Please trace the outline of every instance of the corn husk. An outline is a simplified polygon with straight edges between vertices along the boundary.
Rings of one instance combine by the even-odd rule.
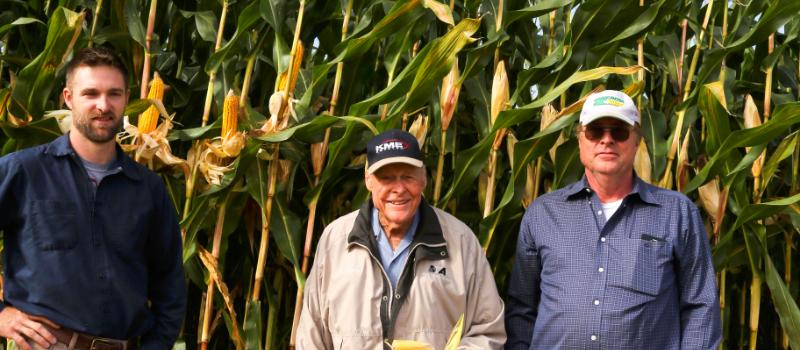
[[[493,126],[497,121],[499,114],[507,108],[509,99],[510,98],[508,77],[506,71],[504,61],[500,61],[496,67],[492,85],[491,108],[491,121],[490,125]],[[492,146],[494,150],[498,149],[507,131],[506,129],[500,129],[495,136]]]
[[[540,130],[544,130],[555,121],[559,118],[559,114],[552,104],[548,104],[543,107],[541,114],[540,125]],[[557,147],[564,143],[564,139],[563,135],[559,135],[559,137],[553,147],[549,150],[549,154],[552,161],[555,161]]]
[[[743,114],[744,124],[745,128],[753,128],[762,125],[762,120],[757,107],[751,95],[747,94],[745,101],[745,106]],[[762,152],[760,156],[752,163],[751,172],[754,177],[760,178],[764,162],[765,152]],[[749,152],[750,146],[745,149]]]
[[[701,205],[707,213],[709,217],[714,223],[719,222],[719,211],[720,207],[721,191],[719,187],[719,182],[717,178],[714,178],[713,180],[706,183],[698,188],[699,197]]]
[[[508,155],[509,161],[509,163],[512,169],[514,168],[514,148],[518,140],[515,135],[511,130],[507,135],[507,137],[506,150]]]
[[[442,131],[447,131],[457,106],[459,96],[461,88],[458,64],[457,59],[452,66],[450,71],[443,81],[440,97],[441,115],[441,127]]]
[[[649,153],[645,142],[643,138],[639,142],[634,162],[634,168],[638,176],[643,180],[648,183],[652,183],[652,168]]]
[[[162,166],[176,166],[181,168],[184,173],[188,173],[187,162],[183,159],[172,154],[170,145],[167,136],[173,126],[172,121],[174,115],[171,115],[166,118],[155,129],[148,133],[141,133],[137,126],[131,124],[126,116],[123,120],[123,131],[117,135],[117,141],[124,152],[130,154],[137,162],[147,165],[153,170],[160,168]],[[163,109],[163,105],[158,107]]]
[[[525,191],[522,196],[522,204],[525,209],[533,202],[534,198],[535,185],[536,183],[535,172],[533,166],[529,163],[526,167],[526,178]]]
[[[198,162],[197,166],[207,183],[211,185],[220,185],[225,174],[233,169],[232,164],[246,144],[246,136],[244,131],[238,131],[239,98],[231,90],[226,97],[223,106],[221,136],[203,142],[199,144],[197,149],[189,150],[192,154],[191,160]]]
[[[691,132],[687,131],[682,144],[680,152],[678,155],[678,159],[676,175],[676,184],[678,191],[682,191],[688,181],[688,171],[689,167],[688,158],[688,148],[689,140]]]
[[[420,150],[424,145],[429,127],[429,117],[424,115],[419,115],[415,120],[409,128],[408,132],[415,136],[418,142]]]
[[[260,129],[260,133],[268,135],[284,130],[288,127],[289,117],[294,115],[293,101],[289,98],[285,98],[286,94],[282,91],[277,91],[271,95],[268,105],[270,113],[270,117]]]
[[[318,177],[321,173],[323,169],[325,159],[327,151],[327,144],[323,142],[318,143],[311,144],[311,157],[313,170],[315,177]]]

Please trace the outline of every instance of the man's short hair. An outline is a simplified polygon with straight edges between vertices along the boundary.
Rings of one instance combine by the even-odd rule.
[[[66,70],[66,76],[68,83],[75,69],[82,66],[96,67],[101,66],[108,66],[117,69],[123,76],[123,80],[126,84],[126,89],[127,91],[128,73],[127,67],[113,49],[106,47],[100,46],[98,47],[89,47],[80,49],[75,52],[72,59],[68,64]]]

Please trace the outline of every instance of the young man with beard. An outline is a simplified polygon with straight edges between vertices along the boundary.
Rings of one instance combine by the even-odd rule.
[[[126,67],[113,51],[102,47],[78,50],[67,67],[64,101],[72,111],[72,127],[70,132],[47,144],[16,152],[0,158],[0,227],[4,240],[4,299],[0,306],[0,337],[11,339],[22,349],[171,349],[178,333],[185,309],[185,289],[181,258],[181,238],[175,210],[159,177],[131,160],[115,142],[129,94]]]

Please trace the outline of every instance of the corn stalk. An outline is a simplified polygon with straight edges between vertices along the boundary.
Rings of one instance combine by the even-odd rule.
[[[186,182],[186,198],[184,204],[182,219],[186,219],[190,212],[192,201],[193,200],[199,162],[196,161],[192,166],[189,178]],[[201,121],[201,128],[207,125],[210,113],[216,77],[216,67],[209,72],[209,78],[204,105],[203,113]],[[221,48],[222,44],[223,35],[228,9],[228,0],[223,0],[223,5],[214,48],[214,54]],[[198,155],[201,153],[199,147],[201,142],[197,141],[193,145],[197,149]]]
[[[92,24],[87,45],[89,47],[93,47],[95,34],[97,25],[98,18],[103,5],[103,0],[97,0],[97,3],[95,7],[94,14],[92,21]],[[2,66],[0,66],[0,70],[2,70]]]
[[[151,60],[151,45],[154,28],[154,24],[156,16],[157,4],[157,0],[151,0],[150,5],[145,43],[144,61],[140,91],[140,97],[144,99],[147,95],[147,87],[150,74]],[[100,5],[98,2],[98,9]]]
[[[689,96],[692,86],[692,81],[698,62],[703,41],[711,15],[714,1],[710,1],[707,6],[704,21],[695,46],[695,50],[692,58],[685,86],[683,90],[683,97],[682,101],[685,101]],[[665,173],[659,185],[665,188],[672,188],[672,165],[677,151],[677,147],[682,134],[682,129],[686,108],[682,108],[677,113],[678,118],[672,139],[671,146],[667,155],[668,160]],[[683,55],[680,56],[682,60]]]
[[[441,127],[439,152],[434,183],[433,203],[438,203],[441,196],[442,181],[444,166],[444,159],[446,151],[446,145],[447,133],[458,103],[458,99],[461,88],[458,63],[457,58],[447,76],[443,79],[440,97],[440,105]],[[455,1],[450,0],[450,12],[454,11]]]
[[[509,84],[504,61],[500,61],[496,66],[492,87],[492,91],[490,128],[493,128],[496,123],[500,113],[508,107],[509,95]],[[483,215],[484,218],[489,216],[494,207],[494,198],[497,167],[497,157],[498,151],[507,132],[506,128],[500,128],[496,133],[489,156],[488,167],[489,176],[487,181]],[[484,251],[487,251],[492,239],[492,233],[490,233],[483,246]]]
[[[204,311],[202,315],[202,325],[200,339],[201,349],[206,350],[207,348],[210,337],[209,331],[210,327],[210,322],[213,310],[213,302],[215,286],[213,278],[209,277],[207,289],[205,297],[205,303]],[[224,226],[224,221],[229,197],[225,197],[219,207],[212,243],[212,256],[218,260],[219,258],[221,239]]]

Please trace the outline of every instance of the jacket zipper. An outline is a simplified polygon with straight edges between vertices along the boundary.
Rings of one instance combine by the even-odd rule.
[[[385,279],[385,282],[387,282],[390,290],[390,296],[388,302],[388,309],[389,315],[391,318],[391,312],[393,300],[394,293],[394,289],[388,276],[388,275],[382,265],[382,262],[378,259],[377,259],[369,248],[362,244],[357,242],[352,243],[365,249],[373,260],[377,263]]]
[[[396,297],[395,292],[388,275],[383,266],[381,261],[377,258],[375,256],[369,248],[362,244],[357,242],[352,243],[366,250],[372,259],[379,267],[388,285],[390,292],[388,299],[387,313],[389,317],[391,324],[394,325],[394,321],[392,314],[393,299]],[[413,256],[413,252],[420,246],[431,247],[429,248],[445,246],[447,243],[435,244],[417,243],[410,248],[409,252],[409,256]],[[406,260],[399,278],[398,283],[403,280],[406,273],[406,264],[408,264],[408,260]],[[416,258],[413,259],[412,264],[416,263]]]

